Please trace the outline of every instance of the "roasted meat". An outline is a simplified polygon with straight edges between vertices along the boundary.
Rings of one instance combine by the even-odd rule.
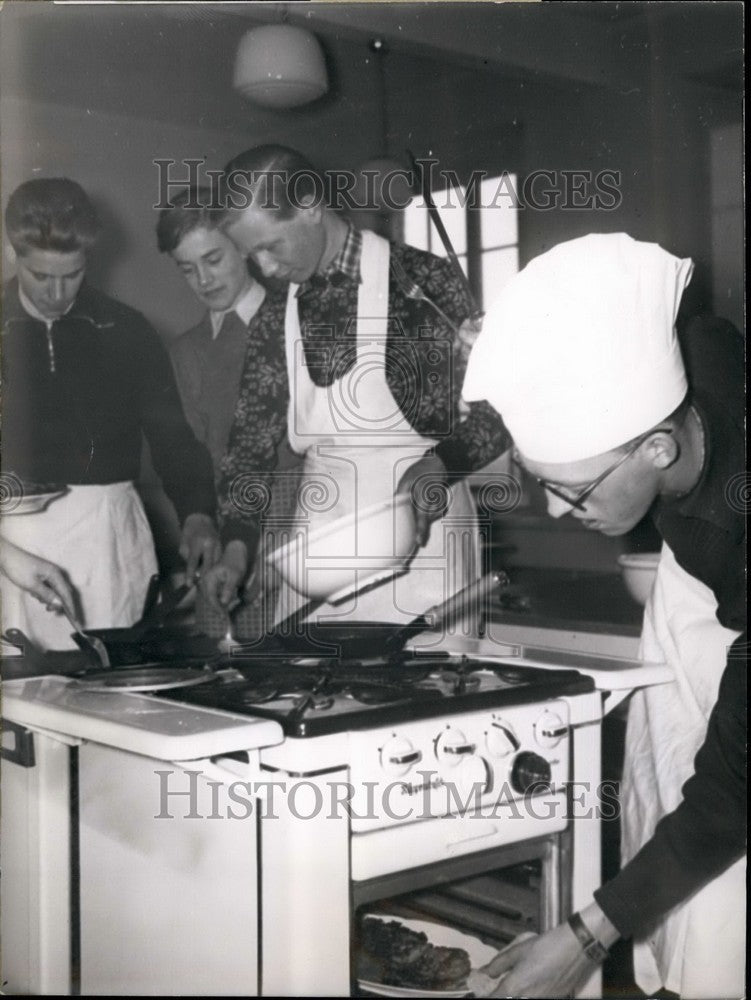
[[[386,921],[373,917],[365,917],[360,926],[360,938],[357,956],[357,975],[360,980],[380,983],[385,985],[434,990],[454,990],[462,988],[471,970],[469,955],[463,949],[432,946],[424,933],[413,931],[397,921]]]

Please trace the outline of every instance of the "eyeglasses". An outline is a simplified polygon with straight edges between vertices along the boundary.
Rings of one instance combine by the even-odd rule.
[[[625,452],[596,478],[588,484],[574,493],[567,493],[564,488],[539,477],[535,477],[537,483],[548,492],[574,509],[581,511],[586,511],[585,502],[602,483],[608,477],[629,459],[649,437],[658,432],[673,434],[673,428],[663,427],[652,430],[635,439]]]

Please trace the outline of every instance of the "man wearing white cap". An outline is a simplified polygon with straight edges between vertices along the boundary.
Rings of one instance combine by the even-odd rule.
[[[694,266],[652,245],[617,234],[590,236],[564,243],[531,262],[505,289],[489,313],[470,359],[463,390],[467,400],[487,399],[502,416],[514,440],[520,462],[546,490],[550,515],[570,514],[588,528],[610,535],[625,534],[650,512],[663,540],[662,558],[643,624],[642,657],[669,663],[676,682],[636,693],[630,706],[622,800],[623,869],[577,915],[540,938],[522,938],[491,962],[491,974],[506,973],[496,990],[500,996],[562,996],[578,990],[618,937],[634,937],[634,976],[649,994],[664,987],[685,997],[741,997],[745,987],[745,786],[746,690],[745,485],[742,404],[743,362],[740,338],[728,324],[706,318],[689,323],[683,340],[685,366],[675,327],[678,307]]]

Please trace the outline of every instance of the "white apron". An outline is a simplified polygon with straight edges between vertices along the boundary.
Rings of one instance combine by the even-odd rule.
[[[306,523],[308,531],[392,497],[402,474],[436,442],[417,433],[403,416],[386,382],[386,347],[388,327],[389,242],[364,230],[357,318],[357,361],[351,370],[330,387],[318,387],[311,381],[305,365],[295,286],[290,286],[285,323],[285,334],[290,393],[288,432],[291,449],[306,456],[294,524]],[[409,573],[335,606],[327,605],[317,610],[315,619],[405,622],[454,593],[479,576],[479,535],[475,506],[465,480],[451,487],[450,506],[443,520],[432,523],[428,544],[415,555]],[[284,585],[277,606],[277,621],[285,618],[306,601]],[[270,550],[274,540],[266,539]]]
[[[131,481],[105,485],[75,486],[41,513],[5,516],[2,528],[4,537],[21,548],[46,559],[64,569],[79,595],[84,628],[96,628],[129,626],[140,618],[150,576],[158,571],[150,528],[141,501]],[[19,628],[34,642],[44,648],[57,650],[77,648],[70,636],[72,628],[64,616],[47,611],[42,603],[2,576],[2,626]]]
[[[693,772],[693,759],[705,738],[709,715],[717,697],[720,680],[726,664],[727,648],[740,633],[724,628],[715,617],[717,602],[711,590],[680,567],[669,547],[664,544],[655,583],[645,611],[641,655],[645,661],[666,661],[675,673],[675,683],[637,691],[629,707],[623,787],[622,858],[624,865],[652,835],[658,821],[681,802],[681,787]],[[649,995],[663,987],[685,998],[735,998],[744,995],[745,951],[745,857],[682,904],[673,909],[644,940],[634,941],[634,968],[636,983]]]

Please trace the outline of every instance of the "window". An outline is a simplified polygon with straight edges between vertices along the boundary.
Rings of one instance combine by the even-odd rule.
[[[479,200],[479,207],[468,207],[466,187],[452,187],[433,193],[433,200],[450,238],[457,256],[468,278],[479,307],[486,311],[500,290],[519,269],[518,238],[518,212],[512,192],[516,190],[516,175],[504,173],[503,177],[486,178],[477,185],[475,203]],[[404,212],[404,241],[412,246],[432,252],[439,256],[447,256],[437,232],[430,219],[422,197],[413,199]]]

